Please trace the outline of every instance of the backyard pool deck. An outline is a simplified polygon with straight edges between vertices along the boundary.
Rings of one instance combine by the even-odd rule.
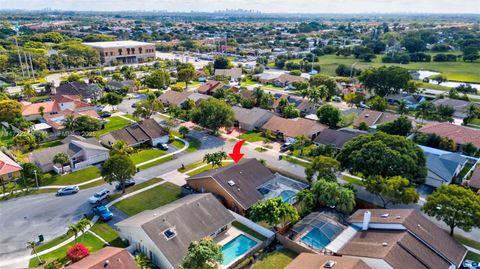
[[[252,254],[252,252],[258,248],[258,247],[262,242],[254,237],[232,226],[231,227],[221,234],[214,238],[214,242],[218,245],[222,246],[222,247],[236,238],[240,235],[243,235],[256,242],[256,243],[258,243],[249,249],[244,253],[228,264],[219,266],[221,269],[225,269],[230,268],[232,264],[236,264],[239,261]]]

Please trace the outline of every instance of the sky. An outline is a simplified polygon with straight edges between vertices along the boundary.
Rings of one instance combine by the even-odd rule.
[[[182,11],[186,12],[193,11],[201,11],[205,12],[228,9],[249,9],[269,13],[480,13],[480,0],[364,0],[0,0],[0,9],[29,9],[34,10],[47,8],[65,10],[96,11],[144,10],[150,11],[155,10]]]

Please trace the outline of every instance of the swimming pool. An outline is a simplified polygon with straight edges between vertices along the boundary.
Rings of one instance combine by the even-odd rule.
[[[257,244],[257,242],[242,234],[240,234],[232,240],[227,243],[223,245],[222,250],[224,258],[222,264],[223,265],[228,265],[243,255]]]
[[[331,241],[329,238],[322,233],[316,228],[313,228],[313,229],[301,238],[301,241],[310,246],[316,249],[321,249],[328,245]]]
[[[285,190],[281,192],[279,196],[280,196],[283,202],[289,202],[290,199],[294,196],[295,196],[296,193],[293,191],[289,190]]]

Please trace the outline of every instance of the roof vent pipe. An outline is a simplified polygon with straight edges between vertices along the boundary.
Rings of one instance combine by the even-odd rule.
[[[365,211],[364,214],[363,222],[362,226],[362,230],[364,231],[368,230],[368,226],[371,219],[371,212],[369,211]]]

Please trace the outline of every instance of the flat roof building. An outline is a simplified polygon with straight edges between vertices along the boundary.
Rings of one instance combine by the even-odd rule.
[[[155,59],[155,44],[151,43],[126,40],[128,41],[119,41],[97,42],[87,42],[82,44],[89,46],[95,49],[99,52],[102,64],[108,65],[112,65],[116,63],[139,63],[146,62],[150,59]]]

